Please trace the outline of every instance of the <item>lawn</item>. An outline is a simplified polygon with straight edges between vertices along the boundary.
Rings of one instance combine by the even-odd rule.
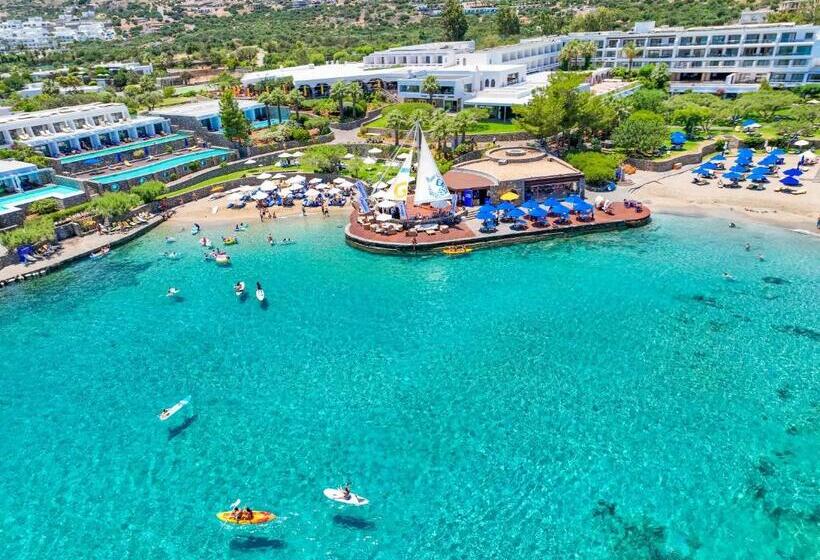
[[[523,129],[519,126],[511,122],[496,121],[487,119],[481,121],[469,129],[468,134],[497,134],[521,132]],[[383,115],[371,123],[366,124],[368,127],[387,128],[387,117]]]

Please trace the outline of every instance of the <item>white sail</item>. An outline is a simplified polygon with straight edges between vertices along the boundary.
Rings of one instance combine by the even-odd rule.
[[[417,205],[428,203],[447,201],[451,200],[451,195],[436,164],[423,133],[419,129],[420,139],[419,158],[416,181],[416,185],[414,197],[414,204]]]
[[[394,201],[406,201],[409,188],[409,182],[411,177],[413,149],[404,160],[398,173],[389,183],[385,198]]]

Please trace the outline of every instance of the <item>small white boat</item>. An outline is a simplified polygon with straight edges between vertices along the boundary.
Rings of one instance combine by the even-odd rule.
[[[168,236],[165,238],[165,242],[169,244],[176,242],[176,240],[174,237]]]
[[[343,489],[339,488],[328,488],[323,491],[323,494],[330,500],[348,505],[359,506],[363,506],[368,504],[369,500],[361,496],[355,494],[351,492],[348,498],[345,498]]]
[[[163,421],[167,420],[185,406],[191,402],[191,396],[189,395],[175,404],[171,407],[162,411],[159,416],[159,420]]]
[[[239,282],[235,287],[235,294],[237,297],[241,297],[244,293],[246,287],[244,282]]]
[[[167,297],[175,297],[179,294],[180,290],[174,287],[170,288],[166,294]]]
[[[266,298],[264,290],[260,288],[256,290],[255,294],[256,298],[259,302],[263,302]]]
[[[195,235],[199,233],[200,229],[200,228],[196,226],[192,226],[190,232],[191,230],[191,235]]]

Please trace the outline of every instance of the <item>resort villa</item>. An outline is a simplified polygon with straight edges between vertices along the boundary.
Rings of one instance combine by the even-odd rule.
[[[170,122],[166,119],[154,116],[131,117],[126,106],[120,103],[95,103],[84,105],[29,112],[13,113],[0,116],[0,147],[8,147],[15,143],[22,143],[50,157],[55,158],[83,151],[97,150],[118,145],[124,142],[144,139],[171,132]]]
[[[204,129],[210,132],[220,132],[222,127],[219,104],[218,100],[189,103],[155,109],[149,114],[167,119],[175,126],[183,129],[190,130]],[[241,99],[237,102],[244,115],[254,128],[260,128],[268,126],[268,114],[264,104],[255,101]],[[270,112],[271,123],[278,123],[278,113],[275,107],[271,107]],[[287,120],[290,111],[285,107],[281,107],[282,121]]]
[[[546,85],[550,72],[560,69],[559,52],[570,40],[593,41],[598,48],[590,63],[601,68],[633,67],[664,62],[670,67],[672,92],[695,91],[735,94],[756,90],[764,79],[775,86],[792,87],[808,83],[820,83],[820,43],[817,39],[819,26],[788,23],[747,23],[699,28],[661,27],[650,21],[636,23],[632,30],[576,33],[524,39],[515,44],[477,51],[472,41],[430,43],[393,48],[371,53],[359,63],[297,66],[249,73],[242,76],[242,85],[249,86],[277,78],[290,77],[306,97],[325,97],[334,82],[359,82],[366,91],[378,87],[395,92],[400,100],[427,99],[428,95],[421,91],[421,82],[430,74],[437,78],[442,89],[434,95],[434,102],[441,107],[456,110],[466,106],[486,107],[497,118],[509,118],[512,106],[525,104],[535,90]],[[638,55],[630,62],[622,50],[628,43],[638,47]]]
[[[25,209],[33,202],[47,198],[56,198],[65,209],[87,200],[86,191],[81,186],[63,178],[57,177],[52,169],[40,168],[33,164],[10,160],[0,160],[0,229],[22,224],[25,218]]]

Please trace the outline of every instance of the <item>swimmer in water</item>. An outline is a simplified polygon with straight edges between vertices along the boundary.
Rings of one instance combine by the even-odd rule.
[[[745,245],[745,249],[746,251],[750,251],[751,247],[750,243],[747,242]]]
[[[732,275],[727,272],[724,272],[723,274],[723,278],[728,281],[734,281],[735,279]]]

